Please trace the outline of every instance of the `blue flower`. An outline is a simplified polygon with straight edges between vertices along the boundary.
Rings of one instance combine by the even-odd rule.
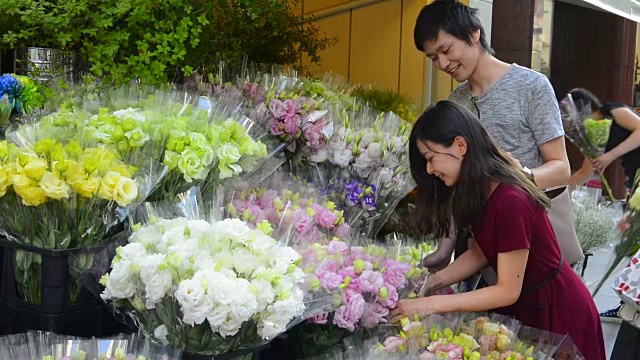
[[[10,74],[4,74],[0,76],[0,98],[6,93],[11,98],[19,97],[24,87],[18,79],[14,75]]]

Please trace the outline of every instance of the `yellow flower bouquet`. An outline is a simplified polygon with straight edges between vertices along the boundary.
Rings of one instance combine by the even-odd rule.
[[[114,226],[122,222],[129,212],[144,201],[163,173],[163,168],[147,164],[141,169],[122,162],[117,152],[105,147],[84,147],[74,140],[64,144],[50,138],[44,138],[33,142],[34,147],[22,147],[6,141],[0,142],[0,211],[3,215],[0,219],[0,230],[8,239],[30,247],[59,250],[84,248],[100,244]],[[35,304],[41,303],[42,258],[40,254],[15,248],[14,261],[16,283],[23,299]],[[79,288],[74,284],[69,284],[71,302],[79,293]],[[88,255],[82,262],[90,262]]]

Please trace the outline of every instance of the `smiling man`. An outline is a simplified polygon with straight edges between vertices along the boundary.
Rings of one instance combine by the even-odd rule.
[[[423,8],[417,19],[414,31],[415,46],[428,57],[436,68],[448,74],[461,84],[451,94],[448,99],[466,107],[474,113],[500,145],[513,156],[541,189],[556,189],[548,194],[551,198],[561,198],[563,204],[570,206],[570,198],[565,186],[570,176],[570,168],[565,147],[564,135],[559,108],[552,86],[545,75],[515,64],[509,64],[495,58],[486,40],[484,30],[476,14],[478,10],[469,7],[456,0],[437,0]],[[564,255],[571,262],[579,260],[582,255],[569,214],[560,213],[560,207],[553,203],[550,215]],[[432,256],[434,266],[440,265],[436,261],[448,261],[453,246],[450,242]],[[562,212],[566,212],[566,205]]]

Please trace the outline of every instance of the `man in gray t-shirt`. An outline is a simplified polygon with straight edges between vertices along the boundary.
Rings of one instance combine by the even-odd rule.
[[[489,132],[505,150],[509,152],[524,166],[531,168],[537,168],[545,163],[540,147],[549,142],[556,139],[562,139],[564,132],[561,122],[559,109],[551,85],[544,75],[513,63],[502,77],[497,80],[489,89],[479,96],[473,96],[469,80],[462,84],[451,93],[450,100],[466,107],[477,115]]]
[[[540,188],[545,189],[566,185],[571,173],[566,151],[559,109],[553,89],[545,76],[532,70],[513,64],[509,64],[496,59],[486,41],[483,28],[476,14],[478,10],[470,8],[456,0],[437,0],[423,8],[417,19],[414,31],[415,46],[428,57],[436,68],[447,73],[462,84],[451,93],[450,100],[466,107],[476,114],[497,142],[517,160]],[[439,267],[449,261],[455,241],[441,241],[437,251],[428,258],[425,265]]]

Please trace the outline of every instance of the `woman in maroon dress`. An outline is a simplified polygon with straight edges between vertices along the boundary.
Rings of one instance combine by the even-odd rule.
[[[476,240],[471,248],[443,270],[429,277],[424,289],[429,293],[466,279],[488,265],[496,271],[498,278],[496,285],[461,294],[432,296],[400,301],[391,316],[395,322],[403,317],[417,315],[423,317],[431,314],[455,312],[493,311],[513,316],[525,325],[561,334],[569,334],[587,360],[605,359],[604,343],[599,315],[590,293],[573,270],[561,256],[557,241],[546,214],[550,201],[513,158],[499,147],[471,112],[449,101],[441,101],[427,110],[414,125],[410,140],[410,157],[412,174],[418,185],[417,207],[424,221],[426,231],[440,238],[452,235],[453,228],[471,232]]]

